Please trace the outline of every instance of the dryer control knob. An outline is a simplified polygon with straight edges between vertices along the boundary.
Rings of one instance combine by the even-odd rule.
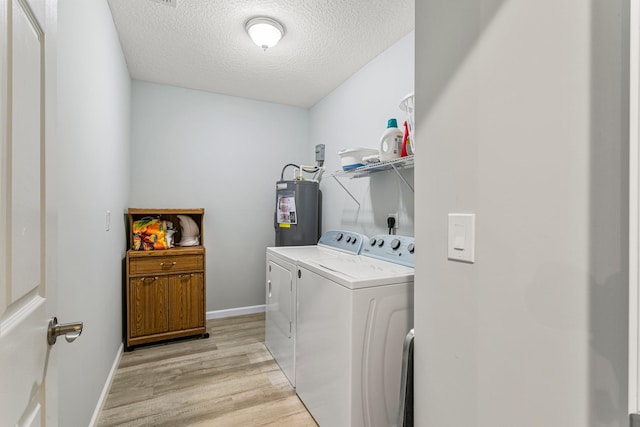
[[[351,243],[354,244],[356,244],[357,240],[357,238],[355,237],[353,238]]]
[[[352,238],[350,237],[352,236],[348,236],[346,240],[347,243],[350,243]]]
[[[382,239],[378,242],[378,246],[381,247],[384,245],[384,240]]]
[[[338,233],[336,236],[336,240],[339,241],[341,241],[343,237],[343,233]]]
[[[375,238],[371,238],[370,240],[370,244],[371,246],[375,246],[376,242],[377,242]]]
[[[397,250],[400,246],[400,240],[398,239],[393,239],[391,243],[391,247],[393,250]]]
[[[413,254],[415,249],[415,247],[414,243],[410,243],[407,248],[409,252]]]

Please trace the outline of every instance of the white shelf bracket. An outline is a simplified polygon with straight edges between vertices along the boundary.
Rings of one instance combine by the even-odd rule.
[[[332,176],[334,179],[354,201],[358,206],[359,207],[361,206],[359,202],[354,196],[340,181],[336,176],[332,175]]]
[[[409,183],[401,174],[395,164],[391,164],[392,167],[401,180],[410,188],[412,192],[415,192],[414,189]]]

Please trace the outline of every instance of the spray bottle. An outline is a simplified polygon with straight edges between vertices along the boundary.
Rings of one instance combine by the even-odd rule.
[[[405,157],[411,154],[412,154],[411,146],[409,136],[409,131],[407,121],[404,121],[404,131],[401,150],[401,157]]]

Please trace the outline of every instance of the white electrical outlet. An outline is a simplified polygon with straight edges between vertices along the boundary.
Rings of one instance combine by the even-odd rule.
[[[387,219],[392,218],[396,219],[395,220],[395,224],[393,228],[395,229],[399,228],[399,226],[398,213],[390,213],[387,215]]]

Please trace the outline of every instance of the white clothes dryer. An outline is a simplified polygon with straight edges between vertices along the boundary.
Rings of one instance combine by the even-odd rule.
[[[297,293],[297,335],[295,363],[296,389],[298,395],[321,427],[385,427],[398,425],[400,406],[403,345],[406,334],[413,326],[414,239],[409,237],[382,235],[371,238],[358,256],[337,256],[302,260],[298,262]]]
[[[354,256],[358,254],[363,246],[363,242],[368,241],[367,237],[358,233],[338,230],[324,232],[317,245],[299,246],[268,247],[266,253],[266,304],[265,327],[265,345],[270,352],[293,387],[296,385],[295,374],[296,322],[297,289],[297,271],[298,263],[304,259],[330,258],[342,255],[347,256]]]

